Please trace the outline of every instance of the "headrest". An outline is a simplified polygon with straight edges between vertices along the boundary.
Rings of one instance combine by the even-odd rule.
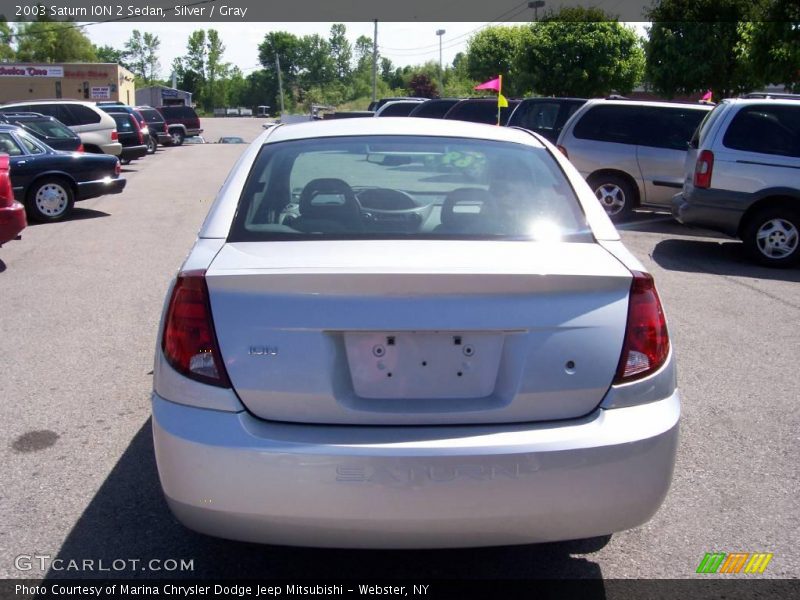
[[[491,195],[488,191],[478,188],[458,188],[448,194],[442,206],[441,219],[442,225],[457,227],[464,224],[473,223],[478,220],[480,215],[491,204]]]
[[[299,203],[299,210],[302,217],[340,220],[359,216],[359,206],[352,189],[344,180],[333,178],[319,178],[311,181],[304,187],[301,193]],[[335,196],[329,202],[318,198],[322,196]]]

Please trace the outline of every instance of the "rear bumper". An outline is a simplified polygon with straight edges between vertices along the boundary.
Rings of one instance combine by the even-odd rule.
[[[162,145],[165,145],[171,143],[172,139],[172,137],[169,133],[159,132],[156,135],[158,143]]]
[[[197,136],[203,133],[204,130],[201,128],[187,128],[186,132],[186,136],[189,137]]]
[[[114,143],[104,144],[99,147],[103,153],[108,154],[115,156],[120,156],[122,149],[122,144],[118,142],[112,142]]]
[[[76,200],[84,200],[108,194],[117,194],[122,192],[126,184],[126,179],[120,177],[115,179],[110,178],[85,182],[77,182],[77,189],[78,191]]]
[[[123,147],[120,156],[121,160],[135,160],[143,157],[147,155],[147,145],[137,145],[135,146],[127,146]]]
[[[597,410],[585,418],[562,422],[483,426],[380,427],[299,425],[262,421],[245,412],[231,413],[179,405],[153,394],[153,431],[159,474],[168,503],[178,519],[193,530],[221,537],[267,543],[331,547],[409,548],[482,546],[531,543],[598,536],[638,526],[648,520],[660,506],[670,485],[677,443],[680,403],[677,391],[668,398],[635,407]]]
[[[4,207],[0,207],[0,245],[1,245],[16,238],[27,225],[26,216],[24,206],[20,202],[14,201],[10,206]]]
[[[691,201],[682,193],[675,195],[671,200],[671,211],[674,218],[682,224],[699,226],[721,232],[731,236],[737,236],[742,217],[746,210],[746,206],[733,205],[729,202],[724,202],[729,195],[712,190],[702,190],[694,189]]]

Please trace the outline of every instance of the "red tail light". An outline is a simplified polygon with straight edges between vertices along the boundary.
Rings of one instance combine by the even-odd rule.
[[[141,129],[139,129],[137,130],[138,140],[140,145],[145,143],[144,142],[143,137]]]
[[[84,148],[83,144],[80,144],[76,151],[77,152],[81,152],[81,153],[85,152],[85,148]]]
[[[624,383],[645,377],[659,369],[665,362],[669,353],[669,338],[664,313],[652,276],[635,271],[630,293],[626,330],[623,348],[614,383]]]
[[[559,145],[557,145],[557,149],[566,157],[569,158],[567,149],[563,146]]]
[[[710,188],[714,162],[714,156],[712,152],[708,150],[702,150],[697,159],[694,175],[694,186],[698,188]]]
[[[207,285],[205,279],[205,270],[183,272],[179,275],[172,293],[165,321],[162,348],[166,359],[172,367],[187,377],[205,383],[221,387],[231,387],[221,356],[213,325]]]
[[[118,159],[115,166],[115,175],[119,176],[121,173],[121,165],[119,159]]]
[[[111,140],[114,141],[118,141],[118,133],[116,129],[113,129],[111,135]]]

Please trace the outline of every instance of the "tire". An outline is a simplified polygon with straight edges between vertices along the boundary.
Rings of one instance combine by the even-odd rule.
[[[742,239],[749,255],[757,262],[766,266],[780,268],[788,267],[800,263],[800,210],[782,206],[771,206],[758,211],[748,218],[742,230]]]
[[[598,200],[601,204],[612,221],[619,222],[630,218],[636,201],[635,191],[628,181],[622,177],[615,175],[596,175],[589,178],[588,182]]]
[[[131,159],[120,159],[120,163],[123,165],[128,165],[131,163]]]
[[[71,212],[74,204],[74,193],[71,186],[65,179],[54,177],[47,177],[35,181],[29,190],[26,197],[26,210],[30,219],[41,222],[54,222],[62,220]]]
[[[176,146],[180,146],[183,144],[185,137],[184,133],[178,129],[174,129],[169,132],[172,137],[172,145]]]
[[[151,155],[156,153],[157,147],[157,141],[152,136],[148,136],[147,143],[147,154]]]

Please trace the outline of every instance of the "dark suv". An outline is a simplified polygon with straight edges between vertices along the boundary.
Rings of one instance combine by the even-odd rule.
[[[496,98],[472,98],[459,101],[445,114],[444,119],[451,120],[460,120],[493,125],[497,124],[498,112],[498,102]],[[508,107],[504,107],[500,109],[500,125],[505,125],[513,111],[520,102],[520,100],[508,99]]]
[[[198,115],[192,107],[181,105],[176,105],[172,106],[162,106],[156,108],[164,118],[171,138],[171,144],[179,146],[182,145],[185,138],[197,136],[203,132]]]
[[[164,118],[159,111],[152,107],[148,106],[137,106],[136,108],[146,121],[151,136],[155,136],[158,144],[164,145],[171,144],[172,138],[169,132]]]

